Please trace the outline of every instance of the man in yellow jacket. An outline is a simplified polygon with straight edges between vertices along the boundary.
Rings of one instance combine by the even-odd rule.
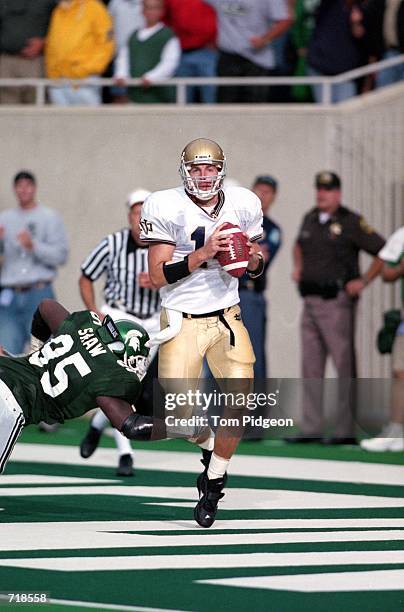
[[[103,3],[99,0],[61,0],[53,12],[46,41],[45,54],[46,73],[48,78],[57,79],[86,79],[101,76],[113,57],[114,51],[113,26],[111,18]],[[89,85],[78,86],[64,85],[49,88],[50,103],[63,106],[76,105],[85,105],[94,106],[101,103],[101,88]]]

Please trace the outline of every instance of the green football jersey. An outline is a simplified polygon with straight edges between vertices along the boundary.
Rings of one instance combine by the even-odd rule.
[[[141,383],[136,374],[127,370],[119,355],[114,354],[100,339],[96,330],[102,326],[97,314],[87,311],[72,314],[64,320],[53,337],[45,343],[41,350],[20,358],[0,357],[0,377],[12,391],[23,411],[27,425],[44,421],[49,423],[58,422],[63,423],[65,419],[78,417],[97,406],[96,396],[108,396],[122,399],[131,404],[135,403],[141,391]]]

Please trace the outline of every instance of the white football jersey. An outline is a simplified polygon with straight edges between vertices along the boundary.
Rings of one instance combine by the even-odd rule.
[[[149,243],[167,243],[175,246],[172,261],[179,261],[203,245],[217,227],[226,222],[239,226],[254,242],[261,238],[263,218],[260,200],[253,192],[242,187],[228,187],[219,193],[218,203],[210,213],[192,201],[183,187],[154,192],[145,201],[142,207],[141,239]],[[192,314],[201,314],[233,306],[239,302],[238,287],[238,279],[225,272],[216,259],[211,259],[186,277],[175,283],[163,286],[160,291],[163,306],[176,310]]]

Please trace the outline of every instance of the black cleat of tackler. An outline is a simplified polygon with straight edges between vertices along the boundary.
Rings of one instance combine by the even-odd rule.
[[[86,435],[82,441],[80,445],[80,453],[81,457],[85,458],[89,458],[94,452],[97,449],[102,433],[103,432],[91,426],[90,427]]]

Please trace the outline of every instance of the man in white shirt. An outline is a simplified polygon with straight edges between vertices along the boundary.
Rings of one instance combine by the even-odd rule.
[[[137,30],[130,36],[127,44],[120,50],[115,65],[114,76],[118,86],[125,86],[127,77],[141,78],[142,87],[129,87],[129,96],[132,101],[138,103],[162,103],[175,101],[175,90],[171,87],[151,87],[156,81],[170,78],[174,75],[179,63],[181,55],[181,49],[179,40],[169,28],[161,21],[164,14],[164,0],[143,0],[143,14],[146,26]]]
[[[382,270],[382,277],[385,282],[392,283],[399,281],[401,285],[401,321],[398,325],[395,335],[392,350],[392,371],[393,378],[392,385],[390,419],[377,437],[362,440],[360,445],[364,450],[376,452],[393,451],[404,452],[404,225],[392,234],[378,254],[379,258],[384,262]]]

